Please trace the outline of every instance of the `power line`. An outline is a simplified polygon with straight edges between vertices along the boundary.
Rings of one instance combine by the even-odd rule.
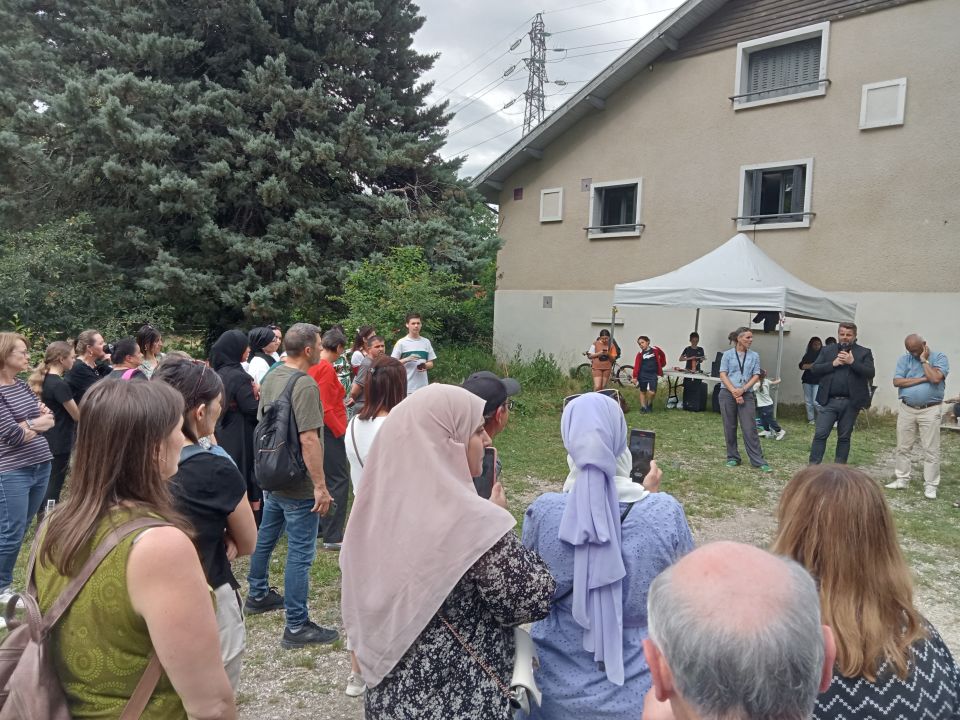
[[[476,125],[508,108],[523,96],[523,92],[506,103],[500,108],[479,119],[472,122],[450,133],[447,137],[447,139]]]
[[[617,19],[571,28],[559,31],[552,32],[550,36],[555,36],[564,33],[606,25],[624,21],[657,14],[674,10],[676,6],[670,7]]]
[[[628,49],[631,46],[626,46],[621,48],[617,48],[572,55],[568,55],[561,59],[552,62],[561,62],[564,60],[577,58],[613,52],[622,52]]]
[[[522,124],[519,124],[509,129],[469,147],[458,151],[450,155],[444,159],[448,160],[458,155],[468,152],[468,151],[487,143],[511,132],[518,130],[522,128]]]
[[[554,10],[544,11],[543,14],[552,14],[571,10],[603,3],[610,0],[594,0],[591,2],[589,2]]]
[[[493,49],[513,36],[519,30],[524,29],[533,17],[533,15],[522,22],[501,39],[496,41],[467,64],[462,66],[456,71],[446,78],[436,84],[439,87],[458,75],[483,57]]]
[[[509,52],[509,50],[506,50],[468,78],[457,85],[437,100],[430,105],[434,106],[440,103],[452,94],[458,89],[488,68]]]
[[[616,44],[624,42],[635,42],[641,38],[627,38],[622,40],[604,42],[578,46],[574,46],[561,49],[567,51],[595,47],[606,45]],[[549,50],[559,51],[560,49],[548,48]]]

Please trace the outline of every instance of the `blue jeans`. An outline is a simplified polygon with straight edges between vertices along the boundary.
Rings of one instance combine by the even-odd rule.
[[[295,500],[265,492],[261,523],[258,533],[256,547],[251,559],[248,579],[250,597],[261,598],[269,592],[268,576],[270,557],[286,525],[287,543],[287,553],[285,569],[284,598],[287,628],[294,630],[304,625],[309,619],[307,604],[309,581],[309,572],[315,558],[317,537],[320,515],[311,511],[314,505],[314,499]]]
[[[818,384],[802,383],[806,413],[808,422],[814,422],[816,419],[816,412],[818,408],[816,397],[819,386]]]
[[[50,461],[0,473],[0,591],[12,585],[13,574],[24,536],[31,520],[38,510],[46,492],[51,469]]]

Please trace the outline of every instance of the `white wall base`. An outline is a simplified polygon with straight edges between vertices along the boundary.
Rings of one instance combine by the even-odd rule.
[[[591,323],[591,319],[611,318],[612,290],[604,291],[498,290],[495,297],[494,348],[499,357],[513,356],[519,346],[523,357],[531,357],[539,350],[554,356],[562,367],[572,367],[584,361],[583,355],[604,325]],[[837,296],[857,302],[858,341],[873,351],[877,371],[874,407],[896,410],[897,396],[891,380],[897,359],[904,353],[903,339],[913,331],[923,335],[932,349],[944,352],[960,373],[960,293],[836,293]],[[694,308],[628,307],[619,307],[614,333],[629,363],[637,352],[636,337],[644,333],[667,353],[668,366],[675,366],[693,328],[696,312]],[[784,334],[781,401],[800,404],[803,400],[798,365],[810,336],[837,336],[837,323],[789,319],[790,332]],[[753,313],[705,310],[700,313],[699,331],[706,354],[707,370],[716,352],[728,349],[727,334],[739,325],[748,325]],[[760,354],[762,367],[775,377],[778,334],[756,332],[753,348]],[[958,394],[959,383],[947,379],[947,396]],[[551,297],[552,308],[543,308],[545,295]]]

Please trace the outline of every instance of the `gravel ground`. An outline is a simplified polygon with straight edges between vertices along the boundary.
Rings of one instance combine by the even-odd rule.
[[[278,645],[282,627],[282,612],[247,618],[248,648],[239,696],[240,717],[249,720],[356,720],[363,718],[363,698],[348,698],[343,691],[350,669],[349,653],[339,643],[327,648],[285,651]],[[915,564],[914,569],[917,575],[916,600],[920,609],[938,629],[956,656],[960,650],[960,615],[957,611],[956,578],[960,576],[960,559],[948,557],[935,549],[907,543],[907,551],[927,551],[924,556],[936,558],[935,562]],[[696,520],[692,525],[697,544],[718,540],[733,540],[764,547],[771,541],[775,527],[774,513],[777,493],[772,487],[767,503],[761,507],[741,510],[725,518]],[[342,631],[337,608],[311,607],[311,617],[322,624],[333,625]],[[530,488],[517,500],[528,502],[552,485],[527,478]],[[886,466],[891,458],[885,458],[879,467],[870,469],[878,478],[893,474]],[[246,566],[238,566],[236,570],[237,578],[246,576]]]

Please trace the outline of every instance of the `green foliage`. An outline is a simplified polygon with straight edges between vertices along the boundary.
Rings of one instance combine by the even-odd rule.
[[[52,216],[90,212],[96,249],[111,268],[124,273],[156,302],[176,297],[176,321],[219,328],[272,320],[331,317],[338,310],[329,300],[340,293],[342,280],[365,258],[382,256],[397,246],[418,246],[431,267],[474,283],[498,247],[490,216],[476,193],[455,178],[459,161],[445,162],[438,156],[448,119],[444,105],[426,106],[431,85],[419,81],[435,60],[412,49],[412,36],[424,22],[411,0],[294,0],[282,3],[116,3],[111,0],[61,0],[39,12],[32,3],[0,2],[0,209],[0,222],[19,230]]]
[[[413,246],[393,248],[388,254],[363,261],[343,282],[343,295],[333,298],[346,306],[347,314],[343,325],[351,330],[365,324],[373,325],[389,342],[405,335],[405,317],[408,312],[419,312],[422,317],[424,334],[437,344],[447,341],[464,339],[485,341],[488,346],[492,330],[492,309],[485,306],[493,300],[477,296],[485,292],[477,286],[466,285],[454,273],[433,268],[428,263],[421,248]]]
[[[141,323],[150,322],[160,327],[169,326],[169,307],[152,305],[118,273],[105,266],[90,233],[91,221],[85,214],[66,219],[50,222],[27,231],[12,233],[0,233],[0,284],[5,290],[0,296],[0,318],[9,318],[8,327],[24,334],[30,339],[33,350],[42,352],[43,346],[51,340],[71,336],[88,327],[96,327],[108,339],[129,335]]]

